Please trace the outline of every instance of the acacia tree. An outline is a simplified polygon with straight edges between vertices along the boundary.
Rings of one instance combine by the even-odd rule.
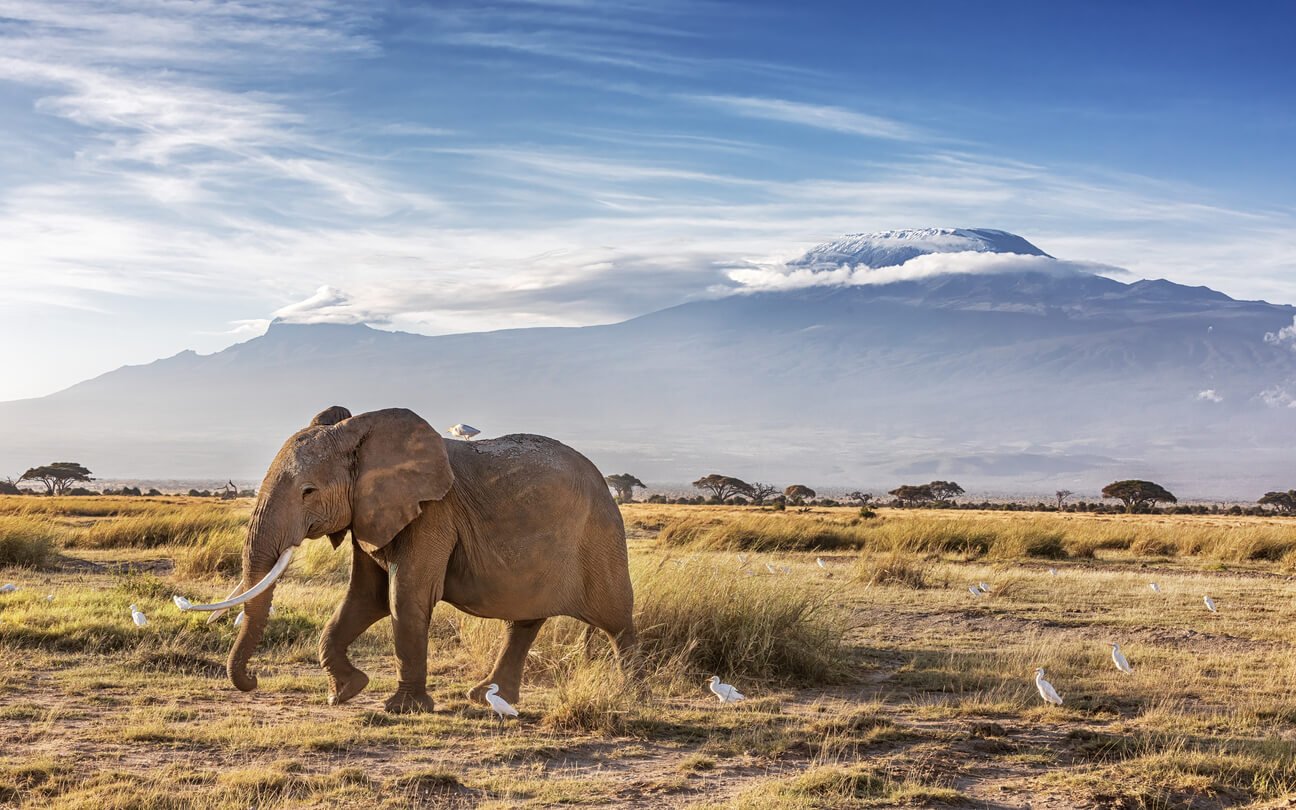
[[[633,501],[633,489],[637,487],[646,489],[646,485],[636,477],[627,473],[605,476],[605,482],[617,492],[617,500],[622,503],[628,503]]]
[[[35,481],[45,485],[47,495],[62,495],[73,483],[94,481],[91,471],[79,463],[71,462],[55,462],[44,466],[30,468],[20,477],[19,482],[26,481]]]
[[[1154,482],[1139,480],[1123,480],[1114,482],[1104,487],[1101,494],[1105,498],[1117,499],[1123,501],[1127,513],[1131,513],[1154,505],[1159,502],[1177,503],[1177,498],[1167,490]]]
[[[3,481],[0,481],[0,494],[7,495],[17,495],[22,494],[22,492],[11,478],[7,478]]]
[[[757,504],[762,504],[765,500],[779,491],[775,485],[759,482],[752,482],[750,485],[750,496],[753,502]]]
[[[1071,490],[1061,489],[1055,492],[1055,494],[1057,509],[1060,512],[1063,508],[1066,501],[1073,493]]]
[[[871,502],[873,498],[872,494],[860,491],[853,491],[846,496],[847,500],[851,501],[856,504],[862,506],[866,506]]]
[[[696,488],[711,492],[715,499],[722,501],[739,494],[751,494],[751,485],[737,478],[715,474],[710,474],[691,483]]]
[[[816,496],[816,492],[812,489],[805,485],[797,484],[793,484],[784,489],[784,495],[790,502],[799,503],[812,499]]]
[[[1274,491],[1268,492],[1256,502],[1261,505],[1274,507],[1279,512],[1286,514],[1290,514],[1296,511],[1296,490],[1290,490],[1285,492],[1281,491]]]
[[[937,501],[943,503],[947,502],[960,495],[964,494],[964,489],[954,481],[933,481],[926,485],[931,493],[932,498]]]
[[[889,492],[902,506],[913,506],[927,503],[935,499],[929,483],[921,485],[902,485]]]

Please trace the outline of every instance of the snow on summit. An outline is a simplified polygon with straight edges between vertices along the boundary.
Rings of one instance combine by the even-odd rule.
[[[892,230],[883,232],[850,234],[840,239],[817,246],[788,264],[789,268],[828,269],[843,266],[877,268],[898,266],[918,256],[936,253],[1005,253],[1053,258],[1022,237],[1002,230],[978,228],[926,228]]]

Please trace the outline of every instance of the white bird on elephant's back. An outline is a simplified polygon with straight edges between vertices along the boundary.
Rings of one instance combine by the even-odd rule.
[[[490,706],[498,716],[502,723],[507,716],[518,717],[518,712],[515,708],[502,698],[498,696],[499,686],[491,682],[485,694],[485,698]]]
[[[449,429],[449,433],[457,438],[469,440],[480,434],[481,431],[469,425],[460,423],[455,425]]]

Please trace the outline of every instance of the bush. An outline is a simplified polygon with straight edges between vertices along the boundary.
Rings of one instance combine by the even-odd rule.
[[[0,566],[15,566],[39,569],[52,567],[57,557],[57,547],[61,531],[51,520],[21,516],[0,516]]]
[[[663,565],[653,568],[647,560],[634,571],[640,653],[647,665],[688,678],[693,689],[696,681],[713,674],[725,677],[740,674],[744,679],[814,684],[848,681],[852,670],[843,637],[847,627],[845,614],[837,608],[833,594],[790,577],[747,577],[733,570],[710,569],[700,564],[683,566]]]

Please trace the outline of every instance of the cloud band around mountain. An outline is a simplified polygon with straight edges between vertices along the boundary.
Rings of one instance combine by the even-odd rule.
[[[727,277],[738,285],[738,291],[774,291],[823,286],[856,286],[879,285],[930,278],[943,275],[985,275],[1032,272],[1058,276],[1091,275],[1115,276],[1128,275],[1127,271],[1115,266],[1092,262],[1061,260],[1045,256],[964,251],[921,255],[894,266],[872,268],[862,265],[851,266],[843,264],[835,268],[823,269],[782,266],[741,268],[730,270]]]

